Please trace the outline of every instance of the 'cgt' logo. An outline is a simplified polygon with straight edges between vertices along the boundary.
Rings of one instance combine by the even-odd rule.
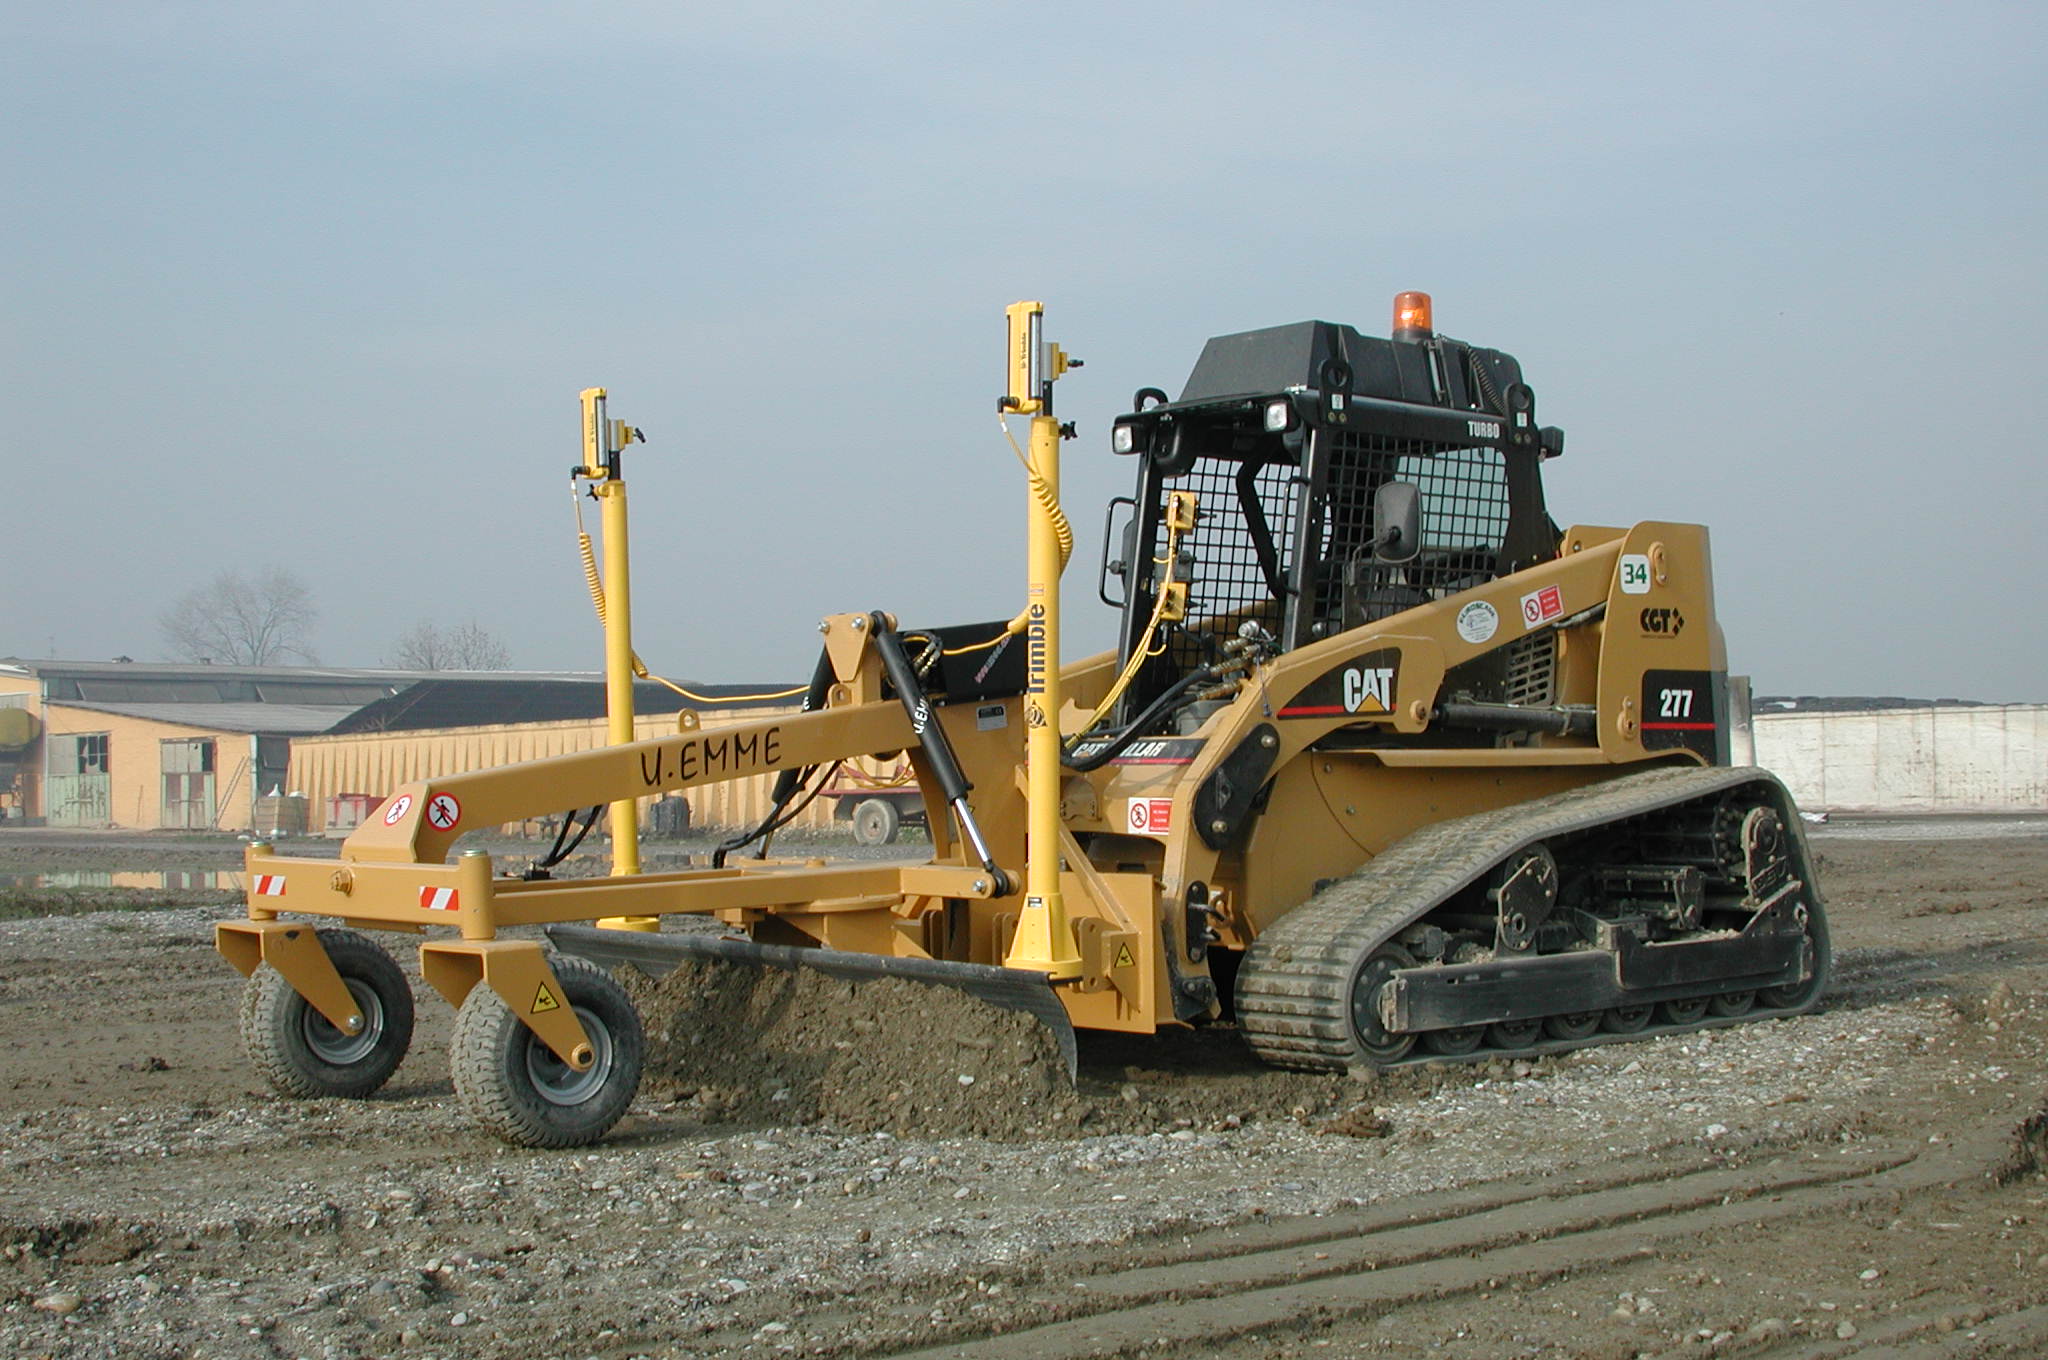
[[[1682,632],[1685,622],[1679,610],[1671,607],[1646,608],[1641,611],[1639,620],[1641,628],[1647,634],[1676,637]]]

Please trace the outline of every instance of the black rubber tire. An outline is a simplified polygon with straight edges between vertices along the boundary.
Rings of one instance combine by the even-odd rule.
[[[1664,1023],[1678,1025],[1690,1025],[1698,1023],[1706,1015],[1708,1004],[1706,998],[1687,998],[1657,1003],[1656,1009],[1659,1020]]]
[[[857,843],[870,846],[888,844],[895,840],[901,824],[901,815],[894,803],[884,798],[872,798],[861,801],[854,807],[851,818],[854,838]]]
[[[1386,1031],[1372,1012],[1373,1003],[1391,972],[1416,966],[1416,961],[1408,951],[1396,944],[1383,944],[1361,961],[1352,975],[1349,989],[1351,1038],[1366,1062],[1373,1065],[1389,1064],[1403,1059],[1416,1044],[1415,1034],[1392,1034]]]
[[[240,1027],[245,1050],[254,1067],[279,1093],[300,1098],[365,1098],[383,1086],[406,1056],[414,1028],[414,1002],[408,982],[392,957],[376,942],[354,929],[317,929],[317,937],[362,1011],[365,1023],[361,1034],[349,1035],[332,1025],[268,965],[260,965],[245,985]]]
[[[1647,1028],[1653,1015],[1654,1007],[1650,1005],[1638,1005],[1611,1008],[1601,1015],[1601,1027],[1608,1032],[1618,1034],[1635,1034]]]
[[[1601,1012],[1593,1011],[1554,1015],[1544,1019],[1544,1030],[1550,1037],[1567,1041],[1576,1041],[1588,1038],[1600,1030],[1603,1017]]]
[[[458,1010],[451,1052],[451,1069],[457,1097],[476,1123],[514,1146],[563,1149],[599,1141],[623,1115],[638,1091],[644,1059],[644,1032],[638,1012],[622,987],[597,964],[567,955],[551,954],[549,958],[565,1002],[581,1020],[596,1056],[591,1067],[580,1074],[560,1061],[493,989],[479,982]]]

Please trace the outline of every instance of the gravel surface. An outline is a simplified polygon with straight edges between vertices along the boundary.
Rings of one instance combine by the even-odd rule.
[[[10,1354],[78,1356],[582,1356],[881,1353],[1062,1319],[1098,1273],[1140,1262],[1217,1259],[1219,1234],[1340,1232],[1364,1213],[1426,1219],[1460,1205],[1773,1162],[1969,1144],[1965,1174],[1816,1224],[1715,1229],[1633,1263],[1598,1266],[1558,1247],[1556,1268],[1479,1293],[1354,1315],[1325,1312],[1200,1345],[1103,1329],[1100,1353],[1757,1354],[1824,1342],[1844,1354],[1904,1316],[1971,1354],[2039,1354],[2048,1336],[2024,1321],[2048,1296],[2038,1121],[2048,1074],[2041,1019],[2048,837],[1894,839],[1830,825],[1812,828],[1839,951],[1835,988],[1816,1014],[1519,1062],[1425,1068],[1365,1079],[1270,1072],[1251,1063],[1228,1028],[1151,1040],[1084,1036],[1079,1089],[1048,1085],[1028,1031],[1004,1032],[952,995],[896,983],[858,998],[842,983],[767,997],[725,993],[707,1010],[703,977],[642,988],[656,1055],[640,1100],[610,1143],[573,1154],[510,1150],[466,1126],[445,1071],[449,1011],[425,992],[413,1052],[385,1092],[366,1102],[279,1100],[249,1072],[234,1033],[240,980],[210,949],[218,907],[172,907],[0,921],[0,1020],[12,1041],[0,1069],[0,1339]],[[822,1067],[692,1064],[692,1047],[730,1051],[749,1035],[793,1053],[807,1043],[828,1056]],[[93,855],[92,842],[39,840],[26,858],[0,835],[0,870]],[[124,866],[171,849],[124,842],[98,852]],[[1162,1297],[1198,1292],[1191,1272]]]

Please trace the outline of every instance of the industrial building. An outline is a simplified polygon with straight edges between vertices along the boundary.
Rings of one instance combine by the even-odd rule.
[[[1929,703],[1914,700],[1784,698],[1757,700],[1753,713],[1755,763],[1777,773],[1803,808],[1832,813],[1871,814],[2019,814],[2048,812],[2048,704]]]
[[[351,669],[32,660],[0,659],[0,824],[340,834],[404,780],[589,749],[606,742],[604,683],[593,674],[496,672],[457,674]],[[780,711],[744,696],[787,686],[694,686],[704,700],[687,700],[659,684],[635,685],[638,732],[647,737],[675,730],[676,714],[687,705],[708,726],[728,725]],[[701,793],[691,810],[699,824],[734,825],[766,808],[766,779]],[[814,810],[812,820],[830,821],[828,807]]]
[[[0,659],[0,710],[18,714],[0,722],[0,819],[58,826],[242,831],[257,825],[258,801],[287,780],[291,739],[326,730],[350,714],[418,678],[396,673],[336,669],[24,660]]]
[[[0,659],[0,824],[344,835],[400,783],[591,749],[607,743],[603,680],[589,673],[427,673],[389,670]],[[2048,811],[2048,705],[2001,705],[1852,698],[1748,699],[1739,677],[1734,759],[1774,770],[1808,810],[1847,813],[2020,813]],[[702,699],[686,699],[656,682],[635,685],[636,733],[643,738],[671,733],[686,706],[709,728],[751,721],[793,708],[794,699],[760,700],[787,685],[690,686]],[[652,809],[642,825],[750,826],[768,811],[771,776],[692,790],[686,803]],[[828,797],[805,809],[796,826],[829,827],[836,809]]]

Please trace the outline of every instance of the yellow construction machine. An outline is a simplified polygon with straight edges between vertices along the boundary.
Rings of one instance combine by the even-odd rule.
[[[1073,1062],[1075,1029],[1139,1032],[1229,1020],[1268,1062],[1327,1070],[1542,1051],[1806,1010],[1824,988],[1830,941],[1795,807],[1772,775],[1729,765],[1726,669],[1704,527],[1677,523],[1558,527],[1546,507],[1541,470],[1563,447],[1511,355],[1436,335],[1426,294],[1401,294],[1387,339],[1317,320],[1211,339],[1177,399],[1148,387],[1113,425],[1112,448],[1135,466],[1135,492],[1112,503],[1098,594],[1122,619],[1115,650],[1062,666],[1059,581],[1073,540],[1060,504],[1053,384],[1073,363],[1043,336],[1037,303],[1011,307],[1003,417],[1028,418],[1029,572],[1015,617],[961,627],[918,627],[879,611],[832,615],[800,710],[738,727],[706,728],[686,710],[674,735],[581,754],[405,784],[345,844],[338,864],[249,849],[249,917],[219,926],[219,950],[249,978],[242,1028],[254,1062],[292,1095],[368,1095],[392,1073],[410,1042],[413,1004],[402,973],[365,930],[418,932],[424,979],[456,1007],[455,1090],[479,1124],[518,1144],[561,1147],[601,1138],[635,1095],[643,1053],[640,1018],[607,967],[627,962],[657,973],[693,956],[948,984],[1041,1018]],[[908,753],[924,796],[933,852],[925,863],[766,858],[767,840],[846,762]],[[772,772],[773,812],[695,868],[642,874],[630,848],[633,800]],[[586,826],[609,804],[621,846],[610,878],[550,879],[551,860],[503,873],[481,850],[449,855],[464,833],[576,808]],[[625,673],[623,427],[591,418],[581,485],[606,502],[615,679]],[[699,917],[691,930],[658,929],[677,912]]]

